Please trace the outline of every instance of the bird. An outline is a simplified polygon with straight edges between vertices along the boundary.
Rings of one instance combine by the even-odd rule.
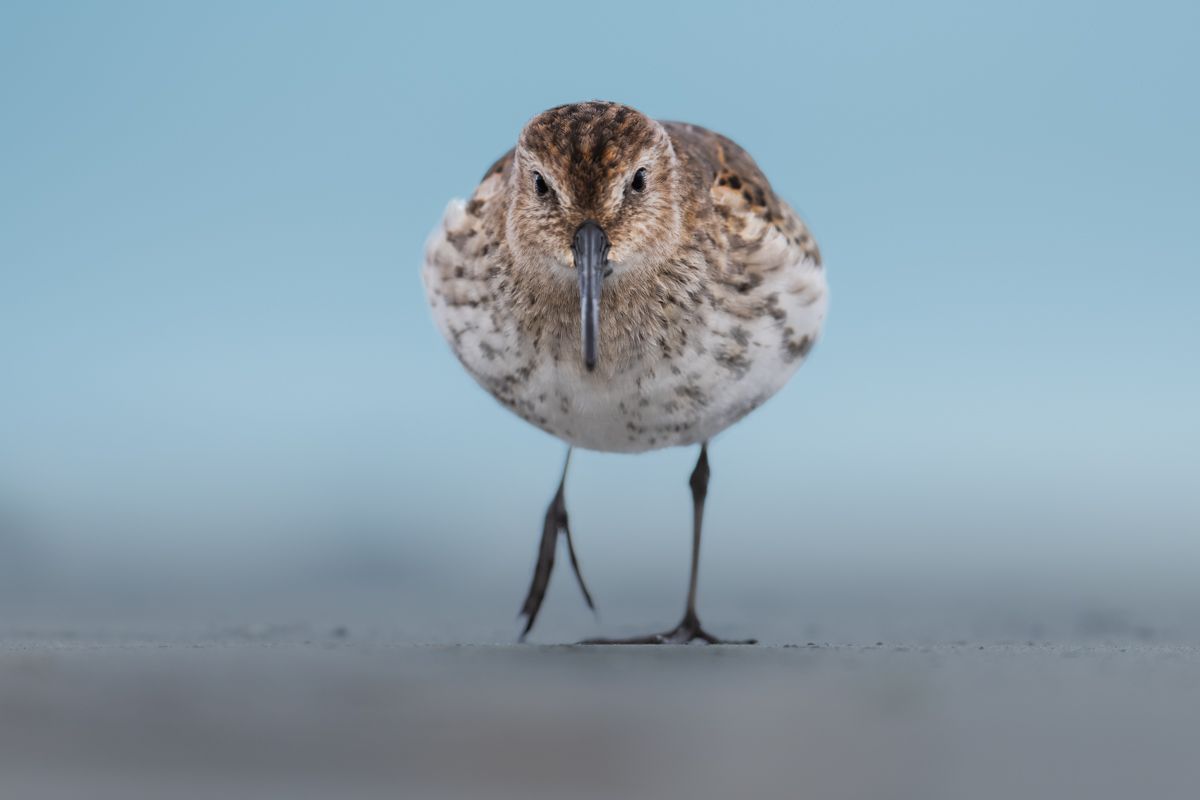
[[[807,225],[775,191],[752,157],[731,139],[695,124],[656,120],[627,105],[607,100],[558,105],[529,119],[513,146],[489,167],[469,200],[453,199],[427,239],[421,275],[433,320],[466,371],[503,406],[568,445],[558,485],[546,512],[533,577],[519,616],[525,620],[521,641],[531,632],[545,596],[561,535],[587,606],[596,608],[578,565],[565,502],[565,485],[573,449],[637,454],[658,448],[699,446],[697,461],[688,481],[692,498],[692,543],[689,582],[683,618],[672,630],[625,638],[586,638],[587,644],[751,643],[718,638],[702,627],[696,605],[701,536],[710,476],[709,442],[779,391],[808,356],[824,327],[829,293],[820,251]]]

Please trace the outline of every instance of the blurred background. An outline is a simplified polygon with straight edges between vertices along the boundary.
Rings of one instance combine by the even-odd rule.
[[[1200,214],[1200,7],[1193,3],[801,4],[607,3],[602,14],[552,3],[484,6],[282,2],[178,4],[5,2],[0,20],[0,629],[145,630],[163,626],[291,626],[380,631],[410,641],[511,641],[564,446],[503,410],[461,370],[429,319],[419,278],[423,242],[450,198],[466,196],[531,115],[562,102],[603,97],[719,130],[745,146],[814,230],[827,262],[834,298],[825,336],[790,386],[714,443],[700,610],[712,630],[782,642],[1074,638],[1179,640],[1200,635],[1200,403],[1197,218]],[[577,548],[603,616],[593,622],[560,562],[536,635],[548,642],[674,625],[686,591],[690,514],[686,482],[695,454],[681,449],[635,457],[578,453],[567,489]]]

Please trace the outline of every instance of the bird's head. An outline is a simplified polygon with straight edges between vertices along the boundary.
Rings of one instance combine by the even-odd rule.
[[[534,117],[522,131],[514,154],[506,232],[516,269],[545,286],[578,287],[582,356],[589,371],[598,359],[600,296],[605,283],[633,279],[667,262],[681,241],[683,227],[677,159],[669,136],[662,125],[634,109],[616,103],[590,102],[555,107]]]

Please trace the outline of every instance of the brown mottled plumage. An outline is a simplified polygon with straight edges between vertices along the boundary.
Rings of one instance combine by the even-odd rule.
[[[803,221],[776,194],[751,157],[732,140],[694,125],[655,121],[628,106],[593,101],[553,108],[529,121],[515,146],[490,168],[468,203],[453,202],[428,243],[424,275],[433,316],[465,368],[498,400],[530,422],[574,445],[594,449],[634,452],[657,447],[703,443],[761,404],[784,384],[815,343],[824,318],[827,290],[819,250]],[[599,298],[594,366],[582,336],[589,329],[583,266],[578,249],[586,226],[590,241],[608,246]]]

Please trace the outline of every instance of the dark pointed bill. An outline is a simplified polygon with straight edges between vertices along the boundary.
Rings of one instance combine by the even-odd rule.
[[[601,282],[607,271],[608,239],[602,228],[595,222],[590,220],[583,223],[575,234],[572,247],[575,264],[579,277],[582,333],[582,354],[585,366],[589,371],[594,369],[597,361],[598,347]]]

